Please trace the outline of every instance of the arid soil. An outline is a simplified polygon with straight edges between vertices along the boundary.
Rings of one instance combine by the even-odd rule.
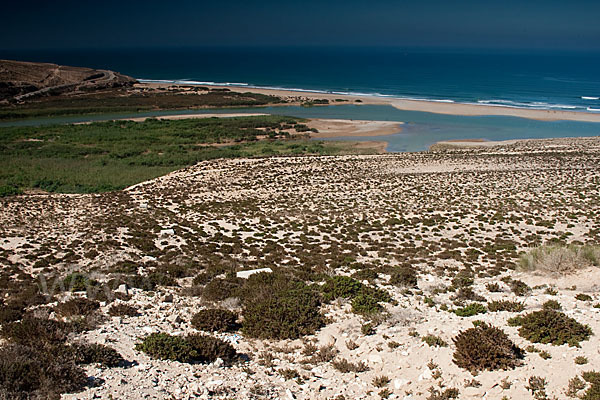
[[[90,92],[103,89],[131,86],[137,81],[133,78],[108,70],[99,70],[88,68],[55,65],[57,64],[27,62],[6,60],[0,60],[0,101],[20,102],[38,97]]]
[[[292,157],[207,161],[119,192],[93,195],[30,194],[0,199],[0,264],[19,266],[24,272],[43,277],[49,288],[69,272],[80,271],[107,285],[120,261],[131,261],[143,275],[162,265],[188,265],[194,274],[178,278],[175,286],[160,286],[151,292],[127,287],[128,300],[113,300],[138,307],[138,317],[107,317],[94,329],[77,338],[113,346],[130,362],[129,366],[106,369],[90,365],[86,370],[99,384],[79,393],[62,396],[66,399],[96,398],[183,399],[199,398],[370,399],[444,399],[433,395],[451,388],[459,389],[460,399],[533,399],[529,378],[545,377],[547,397],[565,399],[570,379],[600,366],[600,309],[594,307],[600,300],[600,268],[588,267],[567,276],[539,275],[518,270],[520,254],[544,243],[600,243],[600,138],[524,141],[498,146],[441,149],[429,152],[364,156]],[[350,302],[340,299],[321,307],[329,322],[315,334],[300,339],[280,341],[254,339],[239,333],[210,333],[231,342],[247,359],[228,367],[218,362],[207,365],[155,360],[134,349],[135,344],[154,331],[180,335],[196,331],[189,322],[196,311],[214,305],[193,291],[192,277],[217,265],[232,272],[257,268],[308,270],[331,275],[348,275],[389,292],[395,301],[383,304],[384,311],[371,319],[352,312]],[[457,273],[468,269],[474,272],[475,302],[509,300],[524,303],[523,314],[539,309],[546,300],[558,300],[565,314],[590,327],[595,334],[578,347],[531,343],[506,321],[520,313],[504,311],[462,317],[451,311],[469,302],[448,289]],[[522,349],[534,345],[517,368],[472,374],[453,363],[454,338],[477,320],[499,327]],[[402,287],[390,283],[390,270],[408,264],[418,271],[417,287]],[[342,372],[334,365],[341,360],[366,364],[365,372]],[[217,303],[218,307],[239,310],[239,302],[232,297]],[[511,283],[523,281],[530,289],[516,294]],[[435,336],[447,345],[427,344],[428,335]],[[58,293],[59,300],[83,294]],[[578,355],[587,358],[586,364],[575,364]],[[593,300],[576,300],[584,292]],[[360,328],[371,321],[373,332]],[[110,305],[103,301],[101,310],[104,314]],[[498,284],[498,291],[490,291],[490,284]]]

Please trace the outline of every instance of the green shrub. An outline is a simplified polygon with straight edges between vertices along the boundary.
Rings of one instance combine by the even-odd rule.
[[[364,285],[355,279],[345,276],[334,276],[327,280],[321,288],[324,300],[328,302],[340,298],[352,298],[357,295]]]
[[[268,274],[256,274],[249,277],[243,296],[243,316],[242,331],[250,336],[259,338],[292,339],[305,335],[311,334],[324,325],[324,319],[319,310],[320,306],[319,293],[313,288],[302,282],[294,281],[282,276],[258,276]]]
[[[423,342],[427,344],[431,347],[446,347],[449,345],[443,339],[437,336],[433,335],[426,335],[421,338]]]
[[[153,333],[147,337],[141,342],[136,344],[135,349],[143,352],[156,359],[169,360],[184,362],[192,362],[196,360],[196,355],[190,343],[182,337],[169,335],[165,333]]]
[[[211,332],[215,331],[224,332],[236,331],[239,327],[237,323],[238,315],[232,311],[220,309],[206,309],[200,311],[193,316],[191,322],[195,329]]]
[[[375,329],[373,325],[374,324],[368,323],[361,325],[361,333],[366,336],[372,335],[375,334]]]
[[[197,335],[191,335],[186,338],[187,342],[191,345],[196,354],[196,358],[195,361],[205,363],[210,363],[216,361],[218,357],[227,363],[230,363],[236,360],[238,356],[232,345],[220,339],[205,335],[195,334]]]
[[[593,300],[592,296],[582,293],[580,293],[576,295],[575,298],[580,301],[589,301]]]
[[[588,340],[592,332],[590,327],[579,323],[575,320],[560,312],[553,310],[536,311],[511,321],[512,324],[520,325],[519,331],[519,335],[534,343],[538,343],[558,345],[567,344],[571,346],[578,346],[581,341]]]
[[[455,288],[463,288],[473,286],[474,282],[473,272],[469,270],[462,270],[456,274],[452,281],[452,286]]]
[[[489,283],[486,285],[486,289],[490,292],[501,292],[501,290],[502,290],[500,286],[497,282],[492,282],[494,283]]]
[[[456,348],[453,358],[454,363],[460,367],[473,372],[485,370],[511,369],[521,364],[521,360],[523,357],[523,351],[513,343],[501,329],[486,324],[482,324],[477,327],[471,328],[459,333],[453,340]]]
[[[165,333],[153,333],[140,342],[136,344],[135,349],[143,352],[156,359],[170,360],[190,363],[197,362],[205,363],[215,361],[218,357],[227,362],[235,360],[237,355],[234,348],[230,344],[219,339],[203,335],[192,335],[185,337],[172,336]]]
[[[418,282],[417,275],[415,269],[409,266],[402,266],[395,269],[391,274],[390,283],[397,286],[406,287],[416,287]]]
[[[97,363],[109,368],[119,366],[125,361],[121,355],[113,348],[99,344],[76,344],[69,347],[67,353],[76,364],[88,364]]]
[[[357,363],[353,363],[345,359],[337,359],[332,361],[332,366],[337,370],[342,373],[359,373],[368,371],[369,367],[364,362],[360,361]]]
[[[583,379],[589,384],[588,388],[583,394],[580,398],[583,400],[596,400],[600,399],[600,372],[592,371],[587,371],[582,374]]]
[[[238,297],[240,289],[244,283],[244,280],[239,278],[215,278],[206,285],[202,291],[202,297],[206,300],[214,302],[224,300],[231,297]]]
[[[0,198],[9,196],[18,195],[23,193],[21,189],[16,186],[10,185],[0,185]]]
[[[63,283],[66,289],[72,291],[72,292],[85,291],[89,288],[93,286],[97,285],[97,281],[91,279],[86,275],[79,273],[71,273],[64,278]]]
[[[509,312],[522,312],[525,308],[524,304],[520,302],[505,300],[500,301],[493,301],[488,303],[487,307],[490,312],[508,311]]]
[[[355,313],[365,315],[371,315],[379,312],[383,310],[383,307],[379,303],[377,299],[369,294],[360,293],[351,301],[352,311]]]
[[[471,304],[453,311],[455,314],[461,317],[470,317],[479,314],[486,313],[487,311],[486,307],[484,305],[477,303],[471,303]]]
[[[542,304],[542,309],[547,310],[561,310],[562,308],[561,304],[558,301],[554,300],[549,300]]]

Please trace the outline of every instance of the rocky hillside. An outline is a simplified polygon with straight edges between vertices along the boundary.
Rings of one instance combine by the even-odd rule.
[[[62,96],[117,87],[130,86],[136,82],[134,78],[111,71],[58,65],[47,63],[39,63],[5,60],[0,60],[0,102],[21,102],[43,96]]]

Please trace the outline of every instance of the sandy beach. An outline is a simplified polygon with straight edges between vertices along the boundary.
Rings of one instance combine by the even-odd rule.
[[[563,120],[591,122],[600,122],[600,113],[592,113],[556,110],[528,109],[480,104],[449,103],[423,100],[412,100],[396,98],[385,98],[373,96],[365,96],[319,93],[290,90],[276,89],[253,88],[244,86],[210,86],[211,88],[226,89],[237,91],[250,92],[278,96],[295,104],[318,99],[328,99],[331,105],[357,104],[390,105],[401,110],[427,112],[441,114],[475,116],[493,115],[500,116],[511,116],[531,119],[551,121]],[[144,83],[143,85],[154,88],[161,87],[178,86],[173,84],[159,83]]]

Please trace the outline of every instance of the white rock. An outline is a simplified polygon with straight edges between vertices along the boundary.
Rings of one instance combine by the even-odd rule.
[[[286,394],[288,398],[288,399],[293,400],[295,400],[295,396],[294,395],[289,388],[287,389],[286,390]]]
[[[174,229],[163,229],[165,230],[161,230],[159,234],[161,236],[170,236],[175,234],[175,233]]]
[[[383,361],[382,357],[380,355],[376,354],[371,354],[373,355],[369,355],[368,360],[373,363],[382,363]]]
[[[128,293],[128,288],[126,284],[122,284],[114,291],[117,293],[121,293],[127,295]]]
[[[246,279],[250,276],[254,274],[264,272],[268,273],[272,273],[273,272],[271,268],[262,268],[258,269],[242,271],[237,272],[236,275],[239,278]]]
[[[394,382],[394,388],[397,390],[401,388],[403,386],[408,383],[408,380],[404,379],[395,379]]]
[[[419,381],[426,380],[428,380],[432,378],[432,372],[431,370],[427,368],[418,378]]]

